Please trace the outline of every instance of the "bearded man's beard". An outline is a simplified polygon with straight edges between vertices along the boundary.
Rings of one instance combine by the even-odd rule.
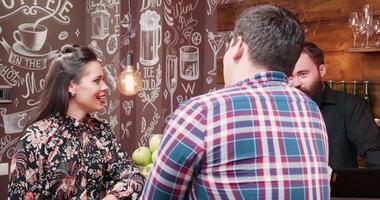
[[[306,94],[314,101],[319,105],[321,105],[322,101],[324,86],[323,82],[320,80],[318,81],[317,81],[312,85],[311,85],[310,89],[309,89],[302,87],[298,88]]]

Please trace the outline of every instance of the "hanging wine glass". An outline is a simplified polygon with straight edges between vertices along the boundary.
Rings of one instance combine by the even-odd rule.
[[[375,39],[376,39],[375,43],[376,47],[380,47],[380,21],[376,21],[376,23],[375,23],[373,28],[374,30]]]
[[[373,33],[373,17],[372,12],[369,6],[369,4],[365,4],[363,8],[363,13],[362,26],[364,29],[366,37],[365,40],[365,45],[364,47],[368,48],[369,46],[369,38]]]
[[[359,18],[360,20],[358,13],[356,12],[352,12],[349,17],[348,20],[348,25],[351,30],[352,30],[353,34],[353,48],[355,48],[357,47],[356,42],[357,36],[359,33],[360,25]]]

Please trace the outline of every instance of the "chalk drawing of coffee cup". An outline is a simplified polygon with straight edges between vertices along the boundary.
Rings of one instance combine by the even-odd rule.
[[[39,51],[43,46],[45,42],[47,35],[47,29],[45,26],[38,24],[36,27],[34,23],[25,23],[18,26],[18,30],[14,31],[13,36],[16,42],[18,42],[22,44],[27,50],[32,51]]]

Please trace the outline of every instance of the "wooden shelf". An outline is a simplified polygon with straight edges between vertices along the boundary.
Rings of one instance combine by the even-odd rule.
[[[353,53],[365,53],[376,52],[380,52],[380,48],[378,47],[371,47],[367,48],[352,48],[346,49],[346,52]]]

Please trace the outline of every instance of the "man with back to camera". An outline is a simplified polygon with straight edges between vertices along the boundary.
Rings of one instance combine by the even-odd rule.
[[[304,32],[295,16],[286,9],[271,5],[262,5],[245,10],[236,23],[232,41],[224,57],[224,76],[226,88],[196,97],[182,103],[172,116],[165,130],[158,155],[144,189],[142,199],[301,199],[329,199],[329,185],[328,146],[327,135],[322,116],[316,103],[301,92],[287,83],[287,75],[291,74],[301,52],[304,39]]]
[[[318,104],[324,118],[329,138],[329,163],[332,168],[354,168],[358,167],[357,158],[358,154],[363,157],[367,166],[373,168],[380,167],[380,135],[377,127],[372,117],[364,103],[358,98],[352,95],[330,89],[326,85],[322,80],[326,72],[326,67],[324,64],[324,56],[322,51],[315,43],[305,42],[301,55],[295,66],[293,73],[289,78],[289,83],[304,92]]]

